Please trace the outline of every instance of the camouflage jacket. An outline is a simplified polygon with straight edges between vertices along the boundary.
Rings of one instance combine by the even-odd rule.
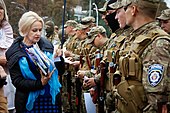
[[[138,29],[132,32],[128,38],[128,39],[122,48],[119,53],[120,56],[119,61],[119,69],[123,78],[121,83],[117,86],[118,92],[124,99],[125,97],[126,102],[129,103],[123,110],[121,106],[124,106],[124,104],[117,108],[122,112],[125,111],[128,113],[136,111],[137,109],[144,112],[148,113],[153,112],[151,113],[156,113],[157,110],[158,112],[158,103],[164,102],[166,103],[170,101],[166,98],[168,98],[170,89],[168,87],[170,84],[169,78],[170,66],[169,67],[170,59],[169,61],[170,55],[170,45],[169,41],[170,41],[169,35],[162,30],[159,27],[157,22],[151,22],[149,23],[144,25]],[[128,88],[132,91],[131,93],[135,95],[136,96],[133,100],[138,108],[130,109],[133,104],[128,102],[130,102],[128,95],[124,95]],[[137,89],[134,93],[133,89]],[[122,84],[126,84],[125,86]],[[131,82],[134,81],[136,82]]]

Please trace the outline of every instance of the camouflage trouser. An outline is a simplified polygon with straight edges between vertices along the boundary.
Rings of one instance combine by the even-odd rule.
[[[108,92],[106,95],[106,107],[107,113],[112,113],[110,112],[115,111],[115,99],[113,97],[111,92]]]
[[[70,104],[69,100],[69,96],[72,100],[72,95],[70,97],[69,95],[67,87],[68,87],[67,82],[67,73],[63,75],[62,80],[62,97],[61,95],[62,104],[63,112],[66,113],[72,113],[73,109],[72,111],[72,104],[71,106],[72,101]],[[70,86],[72,88],[70,90],[73,88]],[[70,92],[72,93],[72,91]]]
[[[86,113],[85,104],[84,96],[83,93],[84,91],[82,89],[82,83],[81,79],[79,84],[75,84],[78,83],[74,81],[75,79],[74,77],[73,82],[74,86],[75,86],[74,90],[75,94],[74,96],[75,96],[75,101],[73,102],[75,102],[77,106],[75,107],[79,106],[79,108],[80,110],[76,112],[79,113]],[[82,96],[80,97],[81,99],[79,100],[80,102],[78,106],[78,101],[76,103],[76,97],[77,99],[79,98],[77,97],[76,96],[76,93],[78,93]],[[78,86],[79,87],[81,91],[78,90],[77,92],[76,87]],[[77,109],[77,108],[76,107],[76,109]]]
[[[63,76],[62,81],[62,98],[61,96],[62,102],[63,112],[66,113],[77,113],[76,98],[76,84],[74,75],[70,75],[72,76],[71,79],[71,86],[68,87],[72,88],[69,90],[71,90],[71,94],[68,94],[68,89],[67,78],[67,74]],[[84,101],[83,95],[81,93],[81,100],[80,104],[81,102],[80,109],[80,113],[86,113],[85,107],[83,106],[85,106]],[[69,102],[69,95],[72,95],[70,96],[71,102]]]
[[[4,97],[4,93],[3,88],[0,88],[0,113],[8,113],[7,100],[8,99]]]

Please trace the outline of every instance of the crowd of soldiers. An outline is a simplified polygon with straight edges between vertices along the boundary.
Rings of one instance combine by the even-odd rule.
[[[170,42],[169,30],[163,27],[166,21],[170,21],[170,9],[164,10],[160,16],[156,18],[160,2],[159,0],[110,0],[105,3],[103,7],[98,10],[106,24],[110,27],[112,34],[109,38],[106,34],[107,32],[103,26],[97,25],[96,26],[94,17],[88,17],[82,18],[80,23],[78,23],[74,20],[69,20],[64,24],[65,38],[66,40],[61,50],[60,46],[60,43],[56,43],[51,40],[56,38],[48,38],[54,43],[52,44],[57,45],[56,53],[61,54],[62,51],[65,61],[65,72],[61,73],[60,80],[62,87],[61,95],[63,110],[64,113],[86,113],[85,98],[83,97],[83,93],[90,93],[92,100],[96,108],[96,113],[166,113],[170,112],[170,108],[169,104],[170,100],[170,91],[169,87],[170,81],[170,64]],[[48,22],[47,25],[51,25]]]

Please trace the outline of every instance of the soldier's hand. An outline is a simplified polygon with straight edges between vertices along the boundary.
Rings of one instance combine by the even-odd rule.
[[[83,87],[82,85],[83,89],[88,90],[89,88],[87,85],[87,81],[89,80],[84,80],[83,83]]]
[[[168,113],[168,110],[167,105],[162,105],[162,113]]]
[[[93,97],[95,90],[94,88],[91,88],[89,89],[91,97]]]
[[[69,57],[73,55],[72,54],[71,52],[66,50],[64,53],[65,57]]]
[[[74,61],[73,64],[74,67],[79,67],[80,63],[80,61]]]
[[[77,73],[77,77],[83,79],[85,74],[85,71],[81,70],[80,69]]]
[[[50,79],[56,68],[54,68],[50,73],[49,71],[47,76],[46,76],[43,74],[41,70],[40,71],[41,77],[41,81],[43,86],[47,84]]]
[[[63,50],[61,49],[56,49],[54,54],[54,58],[61,56],[62,56]]]
[[[96,86],[96,84],[94,80],[94,78],[90,78],[86,80],[88,80],[86,83],[89,88]]]
[[[73,61],[73,57],[67,57],[68,60]]]

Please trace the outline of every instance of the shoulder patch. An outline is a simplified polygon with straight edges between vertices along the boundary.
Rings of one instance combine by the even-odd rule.
[[[148,83],[153,87],[157,86],[161,81],[162,80],[164,68],[163,65],[159,64],[154,64],[150,66],[149,65],[148,76]]]

